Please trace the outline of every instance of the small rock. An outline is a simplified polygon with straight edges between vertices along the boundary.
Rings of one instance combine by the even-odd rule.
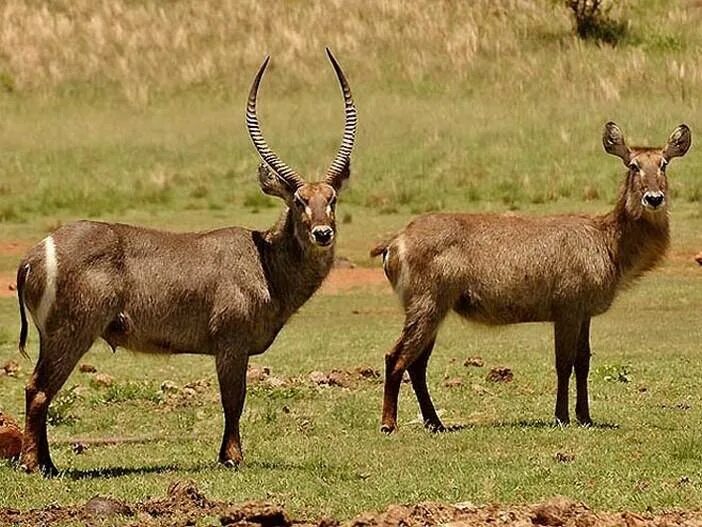
[[[702,252],[701,252],[697,254],[695,258],[696,262],[700,265],[702,265]]]
[[[360,367],[357,367],[355,370],[359,377],[366,379],[376,379],[380,377],[380,373],[376,370],[370,367],[364,366]]]
[[[252,383],[262,382],[266,380],[270,376],[271,372],[270,368],[266,367],[249,366],[247,370],[247,383]]]
[[[84,363],[79,366],[79,371],[82,373],[95,373],[97,372],[97,368],[90,364]]]
[[[677,484],[680,487],[687,485],[691,483],[691,480],[689,476],[685,475],[683,475],[678,479]]]
[[[9,360],[3,365],[1,373],[3,373],[8,376],[15,377],[17,373],[21,370],[20,364],[14,360]]]
[[[314,384],[321,386],[330,386],[345,387],[349,385],[348,375],[344,372],[337,370],[333,370],[328,373],[317,371],[310,372],[308,375],[308,380]]]
[[[172,381],[168,380],[166,380],[162,382],[160,386],[160,390],[164,393],[176,393],[180,390],[179,389],[176,383]]]
[[[87,514],[101,518],[118,515],[131,516],[134,514],[128,505],[115,499],[95,496],[85,504],[84,509]]]
[[[16,291],[16,284],[14,283],[9,283],[8,286],[7,285],[9,291]]]
[[[270,377],[266,379],[266,382],[270,387],[275,388],[280,388],[285,386],[288,384],[284,379],[277,377],[274,376],[270,376]]]
[[[554,455],[554,459],[558,462],[560,463],[567,464],[573,462],[575,459],[575,455],[573,454],[562,452],[558,452]]]
[[[91,383],[99,387],[109,387],[113,385],[114,381],[113,377],[105,373],[97,373],[92,379]]]
[[[190,386],[185,386],[182,391],[183,396],[187,398],[191,398],[196,396],[198,394],[197,393],[196,389]]]
[[[22,447],[22,432],[15,420],[6,414],[0,413],[0,459],[14,459],[19,457]]]
[[[479,368],[484,366],[484,361],[481,357],[477,356],[473,356],[475,357],[470,357],[465,360],[464,365],[464,366],[469,367],[477,367]]]
[[[463,386],[463,381],[462,379],[458,377],[453,377],[455,378],[451,378],[444,381],[444,385],[445,387],[454,388]]]
[[[513,374],[510,368],[503,367],[499,367],[491,369],[486,378],[488,381],[495,382],[511,382],[513,379]]]
[[[84,443],[78,441],[72,443],[71,446],[72,451],[77,455],[83,454],[87,449],[88,451],[88,447],[89,446]]]
[[[323,372],[319,371],[313,371],[308,374],[308,380],[313,383],[318,385],[325,384],[327,381],[327,377]]]

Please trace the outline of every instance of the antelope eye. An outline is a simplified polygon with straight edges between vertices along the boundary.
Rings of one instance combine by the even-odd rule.
[[[660,170],[664,172],[665,172],[668,163],[667,162],[664,158],[661,162],[660,166]]]
[[[337,196],[335,195],[330,199],[329,204],[331,207],[335,206],[337,202]]]
[[[640,167],[635,163],[631,163],[630,165],[629,163],[629,168],[634,172],[638,172],[640,171]]]

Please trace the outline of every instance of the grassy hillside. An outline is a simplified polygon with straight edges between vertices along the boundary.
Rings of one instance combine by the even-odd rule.
[[[88,1],[43,3],[8,0],[0,11],[0,222],[26,222],[39,215],[113,217],[130,210],[202,210],[259,209],[271,203],[260,197],[253,174],[257,160],[243,126],[243,106],[249,82],[266,52],[274,59],[261,93],[262,124],[271,144],[287,162],[312,178],[321,173],[333,156],[342,128],[341,99],[323,52],[325,44],[335,49],[351,80],[361,116],[352,190],[343,200],[383,213],[472,208],[480,200],[512,208],[551,201],[592,199],[610,202],[618,186],[619,162],[602,154],[599,136],[603,122],[614,118],[636,143],[661,144],[675,125],[685,120],[695,131],[701,115],[695,95],[702,87],[700,60],[702,9],[693,2],[644,1],[618,3],[613,15],[629,21],[629,34],[616,48],[575,39],[568,11],[559,2],[540,0],[453,2],[385,2],[275,3],[264,8],[257,2],[174,2]],[[672,173],[677,199],[700,203],[702,182],[697,176],[702,159],[694,150]]]

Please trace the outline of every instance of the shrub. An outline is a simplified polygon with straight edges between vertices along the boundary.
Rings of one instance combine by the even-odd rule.
[[[613,19],[610,15],[611,5],[605,3],[605,0],[565,0],[566,6],[572,10],[575,26],[575,31],[579,38],[586,40],[595,40],[614,45],[618,43],[626,34],[628,25],[626,21],[618,20]]]

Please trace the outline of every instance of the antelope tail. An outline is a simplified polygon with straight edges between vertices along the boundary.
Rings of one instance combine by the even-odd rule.
[[[387,251],[389,244],[389,242],[381,242],[371,249],[370,254],[371,257],[376,257],[382,255]]]
[[[25,264],[18,269],[17,276],[17,290],[21,325],[19,339],[19,352],[24,358],[29,359],[29,357],[26,351],[26,345],[28,333],[28,324],[25,305],[24,292],[26,281],[30,271],[30,267],[29,264]]]

